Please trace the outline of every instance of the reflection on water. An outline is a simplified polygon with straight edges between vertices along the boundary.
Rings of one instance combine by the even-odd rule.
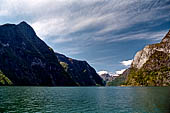
[[[134,112],[141,113],[170,113],[170,87],[0,87],[0,112],[55,112],[64,113],[62,112],[69,113],[107,113],[125,113],[129,112],[130,113]]]

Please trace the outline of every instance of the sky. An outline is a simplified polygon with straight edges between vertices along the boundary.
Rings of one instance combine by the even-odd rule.
[[[163,38],[170,28],[170,0],[0,0],[0,25],[7,23],[12,23],[17,24],[21,22],[21,21],[25,21],[33,27],[37,35],[51,47],[57,52],[61,53],[69,57],[81,60],[85,60],[93,67],[98,71],[104,70],[109,72],[116,73],[121,73],[125,69],[129,67],[136,52],[140,50],[148,44],[157,43]]]

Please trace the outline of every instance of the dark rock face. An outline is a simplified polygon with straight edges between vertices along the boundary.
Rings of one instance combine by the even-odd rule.
[[[81,86],[94,86],[98,85],[103,86],[105,84],[101,77],[97,74],[95,70],[85,61],[81,61],[69,58],[61,54],[57,53],[56,54],[56,55],[61,65],[62,65],[66,72],[68,72],[71,77],[75,82]]]
[[[14,84],[12,85],[34,85],[53,86],[72,86],[77,85],[64,70],[60,64],[59,63],[55,54],[52,49],[48,46],[40,39],[37,36],[33,29],[25,22],[21,22],[21,23],[17,25],[11,24],[7,24],[0,26],[0,69],[4,75],[5,76]]]

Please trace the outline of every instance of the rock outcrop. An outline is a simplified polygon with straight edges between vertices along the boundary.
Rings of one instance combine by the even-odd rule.
[[[134,58],[133,62],[132,63],[132,67],[135,68],[139,69],[142,68],[143,65],[148,61],[152,54],[153,55],[156,51],[158,52],[162,52],[166,54],[170,54],[170,32],[168,32],[168,33],[163,39],[160,43],[149,45],[147,46],[142,50],[138,52],[137,53]]]
[[[130,68],[126,71],[124,71],[129,73],[124,73],[119,77],[115,79],[121,81],[119,85],[123,85],[140,86],[170,86],[170,30],[162,40],[161,42],[156,44],[148,45],[142,50],[138,52],[137,53],[135,56]],[[113,81],[114,83],[117,81]]]
[[[127,85],[132,85],[152,86],[169,86],[170,84],[170,31],[169,31],[160,43],[150,45],[146,46],[143,50],[137,53],[132,63],[131,68],[130,74],[128,75],[127,82],[126,80]]]

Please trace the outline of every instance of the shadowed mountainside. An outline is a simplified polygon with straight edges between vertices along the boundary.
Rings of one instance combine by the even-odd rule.
[[[3,77],[0,78],[7,78],[5,79],[1,79],[0,81],[1,85],[9,85],[11,84],[16,85],[33,85],[54,86],[70,86],[77,85],[64,70],[60,64],[59,63],[56,56],[52,49],[48,46],[39,38],[37,36],[33,29],[25,22],[21,22],[21,23],[17,25],[11,24],[0,25],[0,69],[2,73]],[[7,80],[11,80],[10,84],[9,83]]]
[[[95,70],[85,61],[80,61],[76,60],[70,61],[69,65],[69,69],[73,69],[73,71],[67,71],[65,67],[65,63],[63,61],[62,63],[58,61],[58,57],[60,61],[61,60],[55,52],[38,37],[32,27],[25,22],[21,22],[21,23],[17,25],[13,24],[9,24],[1,25],[0,28],[0,85],[21,85],[28,86],[26,85],[33,86],[89,86],[104,85],[103,80],[97,75]],[[74,62],[72,65],[70,63]]]
[[[69,58],[64,55],[57,53],[56,54],[56,55],[60,63],[68,74],[69,74],[74,81],[75,82],[81,86],[88,86],[103,85],[105,84],[101,77],[96,73],[95,69],[90,66],[86,61],[74,60],[76,59]]]

